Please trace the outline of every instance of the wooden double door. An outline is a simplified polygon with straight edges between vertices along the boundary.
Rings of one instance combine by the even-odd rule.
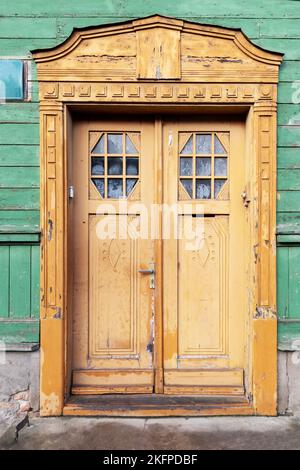
[[[219,119],[158,117],[137,119],[124,116],[120,119],[111,118],[74,121],[73,148],[70,176],[70,235],[72,243],[70,295],[72,299],[72,394],[152,393],[203,395],[244,395],[247,372],[247,234],[249,219],[245,189],[247,185],[243,122],[231,117]]]

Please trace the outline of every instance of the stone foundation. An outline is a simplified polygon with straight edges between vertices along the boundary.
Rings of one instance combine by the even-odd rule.
[[[1,353],[2,355],[0,366],[0,403],[2,403],[2,408],[7,408],[8,404],[13,404],[18,408],[20,412],[33,411],[39,411],[39,351],[28,352],[20,351],[7,351]]]
[[[278,354],[278,414],[300,414],[300,351],[290,352],[283,352],[279,351]]]

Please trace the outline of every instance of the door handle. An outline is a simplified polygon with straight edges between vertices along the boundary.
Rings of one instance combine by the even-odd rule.
[[[154,289],[155,287],[155,273],[154,264],[153,267],[152,267],[148,269],[139,269],[139,273],[145,275],[149,275],[150,277],[150,281],[149,285],[150,289]]]
[[[147,274],[152,275],[150,274],[155,274],[155,270],[153,269],[139,269],[139,273],[143,274]]]

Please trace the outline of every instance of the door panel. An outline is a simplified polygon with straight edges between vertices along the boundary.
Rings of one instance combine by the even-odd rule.
[[[153,187],[153,123],[104,121],[94,122],[83,122],[75,124],[74,135],[74,170],[73,177],[75,192],[73,212],[74,271],[73,292],[73,364],[72,393],[151,393],[153,389],[153,289],[149,289],[149,277],[139,272],[154,263],[154,246],[152,240],[139,238],[140,222],[142,211],[139,201],[147,208],[152,203]]]
[[[238,122],[206,122],[200,121],[166,122],[164,128],[164,175],[165,203],[172,205],[179,201],[178,219],[172,223],[177,225],[172,232],[178,235],[164,242],[164,392],[184,394],[242,394],[244,390],[246,304],[245,264],[246,236],[246,220],[241,195],[245,187],[245,174],[243,125]],[[182,227],[187,224],[198,235],[197,243],[191,241]]]
[[[89,251],[90,307],[91,318],[90,323],[89,348],[91,358],[103,358],[116,355],[121,359],[130,355],[137,355],[137,325],[139,309],[139,296],[138,273],[140,257],[138,240],[134,239],[119,240],[116,238],[108,240],[99,240],[97,236],[97,224],[101,224],[106,217],[105,215],[100,216],[90,215]],[[125,216],[117,215],[117,227],[119,220]]]
[[[213,354],[225,354],[227,346],[228,314],[228,304],[227,300],[228,284],[228,216],[217,216],[204,219],[204,233],[200,249],[186,250],[187,239],[178,240],[178,343],[178,349],[180,360],[192,359],[198,356],[207,356]],[[196,233],[196,225],[203,224],[203,219],[187,215],[179,217],[179,227],[182,223],[182,217],[189,217],[191,225]],[[200,284],[199,288],[191,289],[190,279],[195,280],[196,284]]]

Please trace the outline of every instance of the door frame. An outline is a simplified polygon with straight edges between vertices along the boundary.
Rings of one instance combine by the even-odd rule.
[[[249,292],[249,325],[250,339],[249,362],[251,369],[251,394],[248,407],[243,411],[228,407],[201,411],[178,409],[175,415],[216,414],[248,414],[275,415],[277,406],[277,338],[276,299],[276,134],[278,69],[283,55],[266,51],[254,45],[238,30],[202,25],[156,15],[113,25],[75,30],[65,42],[52,49],[32,52],[38,71],[40,110],[41,190],[41,376],[40,412],[43,417],[67,414],[66,405],[68,397],[69,367],[69,326],[72,308],[68,294],[69,272],[68,221],[70,210],[68,202],[68,155],[71,151],[71,109],[75,106],[79,109],[87,105],[145,104],[164,109],[175,106],[178,110],[188,107],[202,109],[213,105],[217,109],[246,107],[248,111],[246,123],[246,156],[253,173],[253,180],[245,191],[251,195],[250,209],[253,219],[251,238],[252,253]],[[123,66],[116,70],[115,66],[95,71],[95,60],[102,42],[104,47],[109,42],[116,57],[124,56],[123,43],[132,54],[125,57]],[[190,39],[202,42],[202,58],[190,60],[184,53]],[[226,60],[218,61],[212,51],[212,39],[222,45]],[[157,155],[162,148],[160,123],[156,122]],[[202,68],[203,57],[211,56],[209,67]],[[83,60],[82,47],[89,46],[89,53]],[[152,415],[173,415],[172,411],[157,412]],[[161,171],[162,160],[157,159],[157,172]],[[157,306],[161,309],[161,292],[157,297]],[[100,59],[112,63],[110,56],[106,55]],[[161,190],[157,190],[157,200],[161,201]],[[138,415],[146,415],[147,411],[140,409]],[[157,253],[161,261],[161,245]],[[130,411],[124,411],[122,415],[131,415]],[[148,47],[152,40],[156,47]],[[157,327],[162,327],[160,318]],[[172,49],[172,60],[168,59]],[[185,67],[188,60],[190,69]]]

